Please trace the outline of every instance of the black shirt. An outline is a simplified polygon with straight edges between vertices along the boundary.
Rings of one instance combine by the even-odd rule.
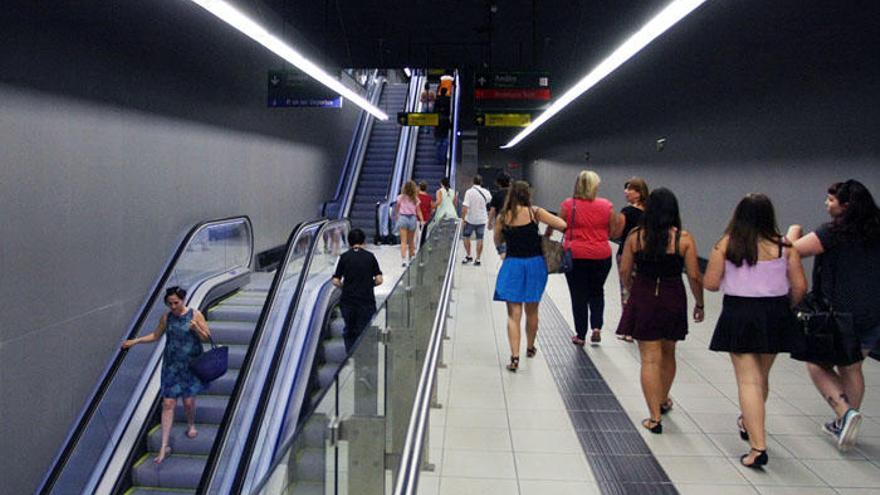
[[[830,300],[838,311],[853,313],[854,321],[857,329],[869,329],[880,324],[880,257],[880,243],[868,244],[860,240],[846,238],[839,234],[835,234],[830,223],[826,223],[818,228],[815,232],[822,245],[824,253],[818,256],[814,265],[813,281],[815,290],[817,283],[822,294]]]
[[[625,242],[630,231],[638,225],[644,212],[640,209],[632,205],[628,205],[621,210],[621,212],[625,218],[625,223],[620,240],[620,243],[618,248],[617,255],[622,255]]]
[[[501,188],[496,191],[492,192],[492,196],[491,200],[488,205],[488,209],[495,208],[496,215],[499,214],[504,204],[509,188]]]
[[[342,254],[339,259],[333,277],[343,279],[341,303],[349,305],[375,305],[374,286],[375,288],[374,277],[382,274],[377,260],[373,254],[361,248],[353,248]]]

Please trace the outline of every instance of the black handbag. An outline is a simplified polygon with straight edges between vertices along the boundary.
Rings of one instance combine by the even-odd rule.
[[[813,289],[795,309],[799,327],[801,340],[796,348],[791,354],[792,358],[801,361],[842,366],[853,364],[863,359],[860,341],[855,331],[852,313],[836,311],[831,301],[824,297],[820,284],[822,262],[818,258],[815,264]],[[834,271],[831,271],[831,294],[833,295],[836,284]]]
[[[209,340],[211,345],[211,349],[191,359],[189,366],[192,372],[203,381],[210,382],[224,375],[228,369],[228,346],[215,346],[212,338],[209,335]]]

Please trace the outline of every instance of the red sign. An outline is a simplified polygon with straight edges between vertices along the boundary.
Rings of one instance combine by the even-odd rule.
[[[475,88],[475,100],[526,100],[549,101],[551,97],[551,93],[549,88],[520,89],[518,88],[499,88],[495,89],[489,88]]]

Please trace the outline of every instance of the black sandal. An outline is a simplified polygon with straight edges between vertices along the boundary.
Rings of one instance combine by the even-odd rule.
[[[740,415],[737,420],[737,424],[739,431],[740,437],[743,441],[747,441],[749,440],[749,436],[747,431],[744,426],[743,417],[744,416]]]
[[[642,421],[642,426],[653,433],[658,434],[662,434],[662,429],[663,431],[661,420],[656,420],[649,418],[647,418]]]
[[[533,346],[531,347],[527,347],[527,353],[526,353],[528,358],[532,358],[536,355],[537,351],[537,348]]]
[[[520,358],[517,356],[511,356],[510,360],[510,364],[507,365],[507,370],[511,371],[512,372],[516,372],[518,368]]]
[[[742,465],[749,468],[758,469],[767,464],[769,459],[766,450],[762,450],[754,448],[752,448],[748,454],[741,455],[740,460]],[[752,463],[748,464],[745,463],[745,459],[751,454],[751,452],[756,452],[760,454],[755,457]]]
[[[671,398],[667,398],[660,406],[660,411],[661,415],[665,415],[669,413],[673,408],[674,404]]]

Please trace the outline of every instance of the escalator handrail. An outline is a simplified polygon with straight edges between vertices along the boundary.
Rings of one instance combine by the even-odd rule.
[[[462,223],[457,221],[452,241],[453,245],[448,262],[444,281],[440,296],[438,308],[434,320],[430,339],[416,392],[414,404],[407,430],[404,446],[401,454],[398,475],[393,495],[413,495],[417,489],[424,439],[426,432],[432,393],[436,377],[445,326],[447,322],[447,316],[457,259],[458,239],[461,233]]]
[[[206,462],[205,467],[196,492],[204,494],[209,483],[213,480],[222,448],[226,443],[231,418],[238,408],[242,389],[247,378],[254,360],[257,344],[262,336],[269,315],[278,295],[279,288],[291,256],[293,256],[300,234],[316,226],[327,222],[326,217],[298,224],[289,236],[284,258],[274,276],[270,289],[256,325],[251,341],[240,368],[239,375],[231,394],[222,420],[218,428],[212,449]],[[294,297],[299,297],[304,283],[305,268],[300,273]],[[309,262],[317,237],[316,235],[309,244],[305,263]]]
[[[446,175],[450,180],[450,186],[454,191],[456,186],[457,158],[459,154],[459,147],[460,141],[459,130],[460,100],[461,90],[459,73],[456,69],[454,82],[455,94],[453,104],[453,119],[451,133],[450,155],[447,164],[447,171]]]
[[[341,225],[350,227],[350,222],[346,219],[326,221],[319,230],[302,268],[300,281],[288,307],[284,320],[281,334],[278,340],[280,344],[276,348],[269,367],[270,375],[265,382],[256,406],[255,420],[252,424],[245,445],[232,488],[231,493],[240,493],[247,476],[259,432],[265,419],[265,412],[272,394],[275,382],[278,377],[278,367],[285,350],[283,343],[288,342],[291,335],[294,320],[299,308],[306,281],[309,277],[316,250],[315,244],[327,230]],[[297,361],[295,369],[299,370],[301,363]],[[295,385],[303,382],[294,382]]]
[[[335,218],[341,218],[349,216],[359,178],[365,162],[372,131],[376,121],[375,117],[367,112],[366,120],[366,124],[363,130],[354,164],[348,176],[345,191],[340,201],[342,202],[338,214]],[[387,81],[384,78],[377,80],[369,101],[375,106],[379,105]]]
[[[129,326],[128,330],[120,341],[111,360],[103,372],[89,399],[80,412],[62,447],[51,463],[51,468],[37,489],[37,493],[48,493],[53,487],[74,449],[78,444],[85,429],[89,424],[128,352],[121,347],[122,342],[136,337],[156,300],[160,295],[186,248],[198,232],[211,225],[244,221],[250,234],[249,254],[247,267],[252,269],[254,257],[254,243],[253,226],[249,217],[245,215],[200,222],[188,230],[180,239],[175,250],[167,260],[160,275],[154,282],[150,291],[138,310],[137,315]]]

